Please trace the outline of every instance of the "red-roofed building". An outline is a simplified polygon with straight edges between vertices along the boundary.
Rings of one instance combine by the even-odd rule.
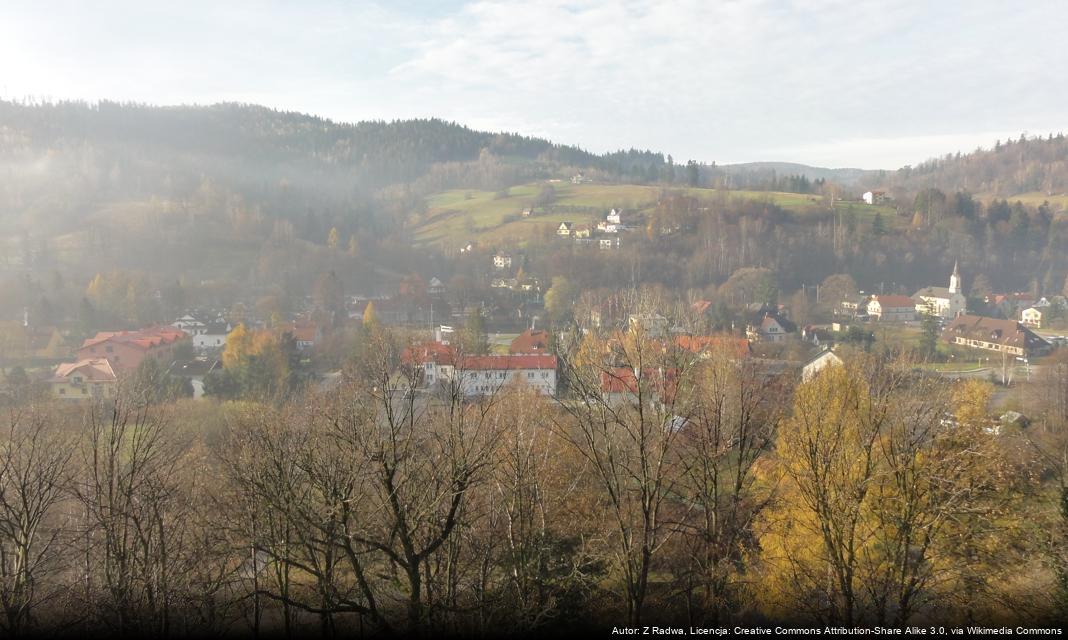
[[[680,335],[675,338],[676,345],[680,348],[702,356],[706,356],[716,352],[721,352],[738,359],[747,358],[751,353],[751,345],[748,339],[726,334],[719,335],[699,336]]]
[[[550,335],[548,331],[528,329],[515,338],[512,342],[509,349],[509,353],[514,354],[531,354],[546,353],[549,347]]]
[[[1014,356],[1027,357],[1045,354],[1050,350],[1051,346],[1046,340],[1033,332],[1021,323],[1014,320],[1005,320],[965,314],[954,319],[947,325],[942,334],[942,339],[950,344],[1010,354]]]
[[[169,326],[160,326],[135,331],[99,332],[92,338],[86,339],[77,351],[78,360],[90,360],[98,358],[105,358],[116,372],[135,370],[144,359],[149,357],[157,359],[163,365],[168,365],[174,360],[174,350],[178,344],[188,340],[190,336],[182,330]]]
[[[558,362],[556,356],[545,354],[477,355],[460,355],[450,346],[435,342],[410,346],[402,356],[402,360],[407,366],[419,367],[422,371],[424,385],[431,388],[435,385],[457,383],[466,397],[474,397],[494,394],[511,383],[523,383],[546,395],[554,396],[556,392]]]
[[[914,320],[916,312],[916,303],[911,297],[902,295],[875,295],[867,305],[867,313],[873,318],[885,322],[901,322]]]
[[[102,398],[111,398],[117,385],[118,378],[107,358],[93,358],[71,363],[60,364],[49,382],[53,397],[64,400],[88,400]]]
[[[637,402],[639,390],[664,403],[672,402],[678,389],[677,373],[674,369],[646,368],[642,370],[640,384],[634,370],[625,366],[600,372],[600,386],[603,399],[609,405]]]

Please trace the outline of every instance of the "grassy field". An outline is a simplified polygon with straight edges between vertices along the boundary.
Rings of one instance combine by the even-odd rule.
[[[592,224],[613,207],[640,213],[648,211],[654,207],[661,190],[659,186],[629,185],[552,183],[556,196],[552,213],[540,212],[532,218],[519,218],[520,211],[533,205],[545,182],[511,187],[506,197],[486,190],[452,190],[433,195],[427,199],[427,213],[422,220],[414,220],[416,241],[422,244],[445,243],[460,245],[470,242],[522,242],[536,234],[547,233],[546,227],[557,227],[561,221],[569,221],[579,224]],[[707,203],[727,198],[770,202],[800,215],[823,208],[822,198],[812,195],[776,192],[738,191],[688,188],[683,192]],[[891,207],[846,202],[837,204],[841,212],[855,212],[860,222],[867,223],[880,211],[888,228],[896,225],[896,215]]]
[[[1028,192],[1009,196],[1004,198],[1010,203],[1019,201],[1026,205],[1038,207],[1046,201],[1054,209],[1062,211],[1068,211],[1068,193],[1047,195],[1043,192]],[[988,202],[994,198],[993,194],[979,194],[978,199]]]

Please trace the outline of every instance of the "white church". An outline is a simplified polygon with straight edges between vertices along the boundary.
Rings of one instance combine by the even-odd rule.
[[[962,292],[961,281],[957,262],[955,262],[953,271],[950,277],[948,287],[927,287],[915,293],[913,299],[916,305],[917,314],[932,314],[945,319],[951,319],[966,312],[966,299]]]

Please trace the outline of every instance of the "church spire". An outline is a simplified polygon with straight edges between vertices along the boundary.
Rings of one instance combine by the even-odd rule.
[[[948,289],[949,293],[961,293],[961,280],[957,261],[955,261],[953,271],[951,275]]]

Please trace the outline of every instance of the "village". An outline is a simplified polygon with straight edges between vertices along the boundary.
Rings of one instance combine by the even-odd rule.
[[[452,384],[470,401],[494,394],[511,385],[527,385],[548,398],[568,399],[566,354],[557,345],[595,331],[617,343],[634,334],[699,358],[726,345],[731,357],[751,361],[768,375],[807,380],[825,366],[843,363],[840,354],[851,349],[915,354],[916,345],[937,341],[915,365],[920,370],[951,378],[981,378],[1009,388],[1019,375],[1029,379],[1066,339],[1049,329],[1050,323],[1065,316],[1065,297],[1038,298],[1018,291],[984,297],[984,316],[970,308],[960,267],[955,262],[944,286],[932,284],[910,295],[854,292],[833,303],[826,322],[795,323],[788,304],[748,304],[730,311],[744,321],[717,328],[711,316],[723,312],[722,305],[701,299],[634,311],[614,298],[591,305],[576,304],[569,324],[550,326],[543,284],[523,272],[523,256],[497,251],[485,259],[490,298],[479,298],[476,290],[457,296],[439,277],[405,276],[392,295],[352,296],[330,310],[309,296],[304,311],[283,322],[277,317],[236,316],[231,310],[190,309],[168,324],[96,332],[72,346],[69,331],[34,324],[27,311],[21,328],[25,342],[7,350],[7,383],[31,384],[61,402],[112,400],[124,382],[149,365],[159,371],[156,380],[178,380],[191,398],[234,397],[243,392],[217,381],[249,347],[235,347],[232,336],[273,336],[287,353],[291,376],[298,373],[303,383],[322,385],[338,380],[338,352],[371,323],[395,330],[408,344],[399,366],[419,369],[419,387],[429,394]],[[601,248],[619,247],[619,236],[631,231],[621,210],[613,209],[595,226],[559,225],[558,236],[580,243],[597,242]],[[618,400],[635,391],[637,379],[653,374],[605,371],[600,382],[602,393]],[[476,346],[460,336],[476,332]]]

